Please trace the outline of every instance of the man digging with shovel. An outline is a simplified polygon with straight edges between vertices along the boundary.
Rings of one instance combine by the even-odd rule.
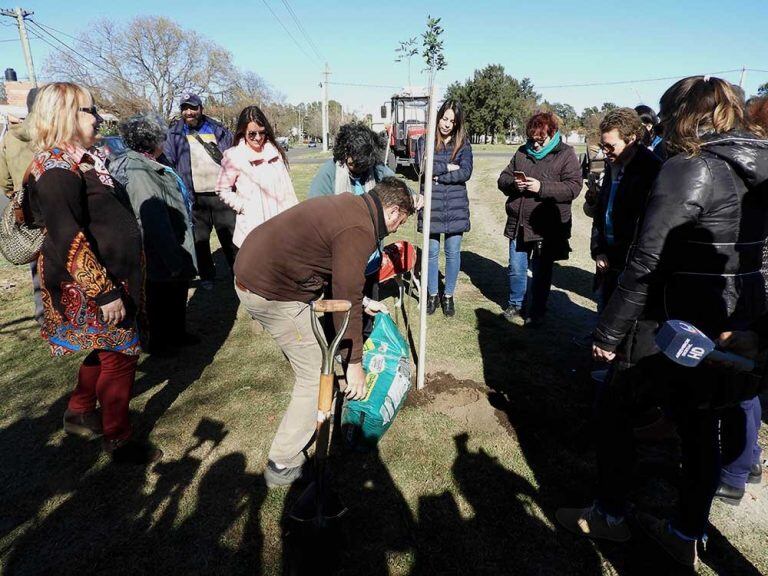
[[[398,229],[414,211],[413,199],[406,185],[395,177],[388,177],[379,182],[371,191],[362,195],[343,194],[309,199],[269,220],[252,231],[243,242],[234,266],[236,292],[246,310],[275,340],[290,362],[296,377],[291,400],[272,442],[264,475],[268,487],[289,485],[305,476],[306,451],[312,441],[316,428],[322,350],[312,331],[310,303],[321,297],[329,285],[333,299],[348,300],[351,304],[349,323],[340,345],[346,376],[345,396],[349,399],[361,399],[365,392],[365,376],[362,366],[362,312],[373,315],[387,308],[379,302],[363,298],[366,265],[372,252],[378,249],[383,238]],[[342,330],[343,316],[335,313],[333,322],[337,330]]]

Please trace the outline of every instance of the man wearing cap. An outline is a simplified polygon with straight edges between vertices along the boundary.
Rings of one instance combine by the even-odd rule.
[[[231,269],[237,251],[232,242],[236,216],[233,210],[224,204],[215,193],[215,188],[223,152],[232,145],[232,133],[219,123],[204,114],[202,102],[198,94],[186,93],[180,99],[181,118],[170,127],[164,149],[164,153],[170,166],[179,174],[187,188],[194,194],[193,219],[196,255],[202,288],[212,289],[215,270],[210,248],[210,234],[214,228]]]

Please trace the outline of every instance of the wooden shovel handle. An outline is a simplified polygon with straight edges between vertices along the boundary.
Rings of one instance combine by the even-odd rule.
[[[320,379],[318,405],[318,412],[329,414],[332,408],[333,398],[334,374],[321,374]]]
[[[325,313],[346,312],[351,309],[351,302],[347,300],[319,300],[313,301],[312,305],[314,312]]]

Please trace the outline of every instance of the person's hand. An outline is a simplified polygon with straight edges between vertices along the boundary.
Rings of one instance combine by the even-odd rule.
[[[100,307],[102,317],[104,322],[111,325],[118,325],[126,316],[126,310],[122,300],[119,298],[111,302]]]
[[[422,209],[424,205],[424,198],[423,194],[418,194],[414,199],[414,209],[418,211]]]
[[[365,374],[361,363],[359,363],[349,364],[346,369],[346,387],[343,392],[346,398],[350,400],[356,400],[361,399],[366,395]]]
[[[456,164],[449,163],[448,165],[447,163],[447,168],[448,172],[450,172],[455,171],[460,169],[460,166]]]
[[[719,348],[747,358],[754,359],[758,356],[759,350],[759,337],[757,333],[752,331],[734,331],[730,332],[725,332],[721,333],[716,343]]]
[[[375,316],[378,312],[379,313],[389,314],[388,307],[384,303],[375,300],[367,299],[364,303],[364,309],[365,313],[371,316]]]
[[[599,361],[605,362],[609,362],[613,361],[616,355],[615,352],[606,350],[602,348],[597,344],[593,343],[592,350],[592,355],[594,360]]]
[[[595,258],[595,260],[597,271],[601,273],[607,271],[609,268],[609,262],[607,256],[604,254],[598,254]]]
[[[537,179],[530,177],[526,177],[525,189],[535,194],[539,194],[541,187],[541,182]]]

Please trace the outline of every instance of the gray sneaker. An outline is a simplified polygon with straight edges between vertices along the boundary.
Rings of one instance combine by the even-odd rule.
[[[523,326],[525,322],[523,317],[520,312],[519,308],[513,305],[509,305],[503,312],[503,317],[508,321],[515,325],[519,326]]]
[[[299,481],[305,482],[311,479],[311,469],[307,462],[301,465],[294,467],[278,468],[273,461],[269,460],[267,466],[264,472],[264,477],[267,487],[272,488],[274,487],[287,486]]]

